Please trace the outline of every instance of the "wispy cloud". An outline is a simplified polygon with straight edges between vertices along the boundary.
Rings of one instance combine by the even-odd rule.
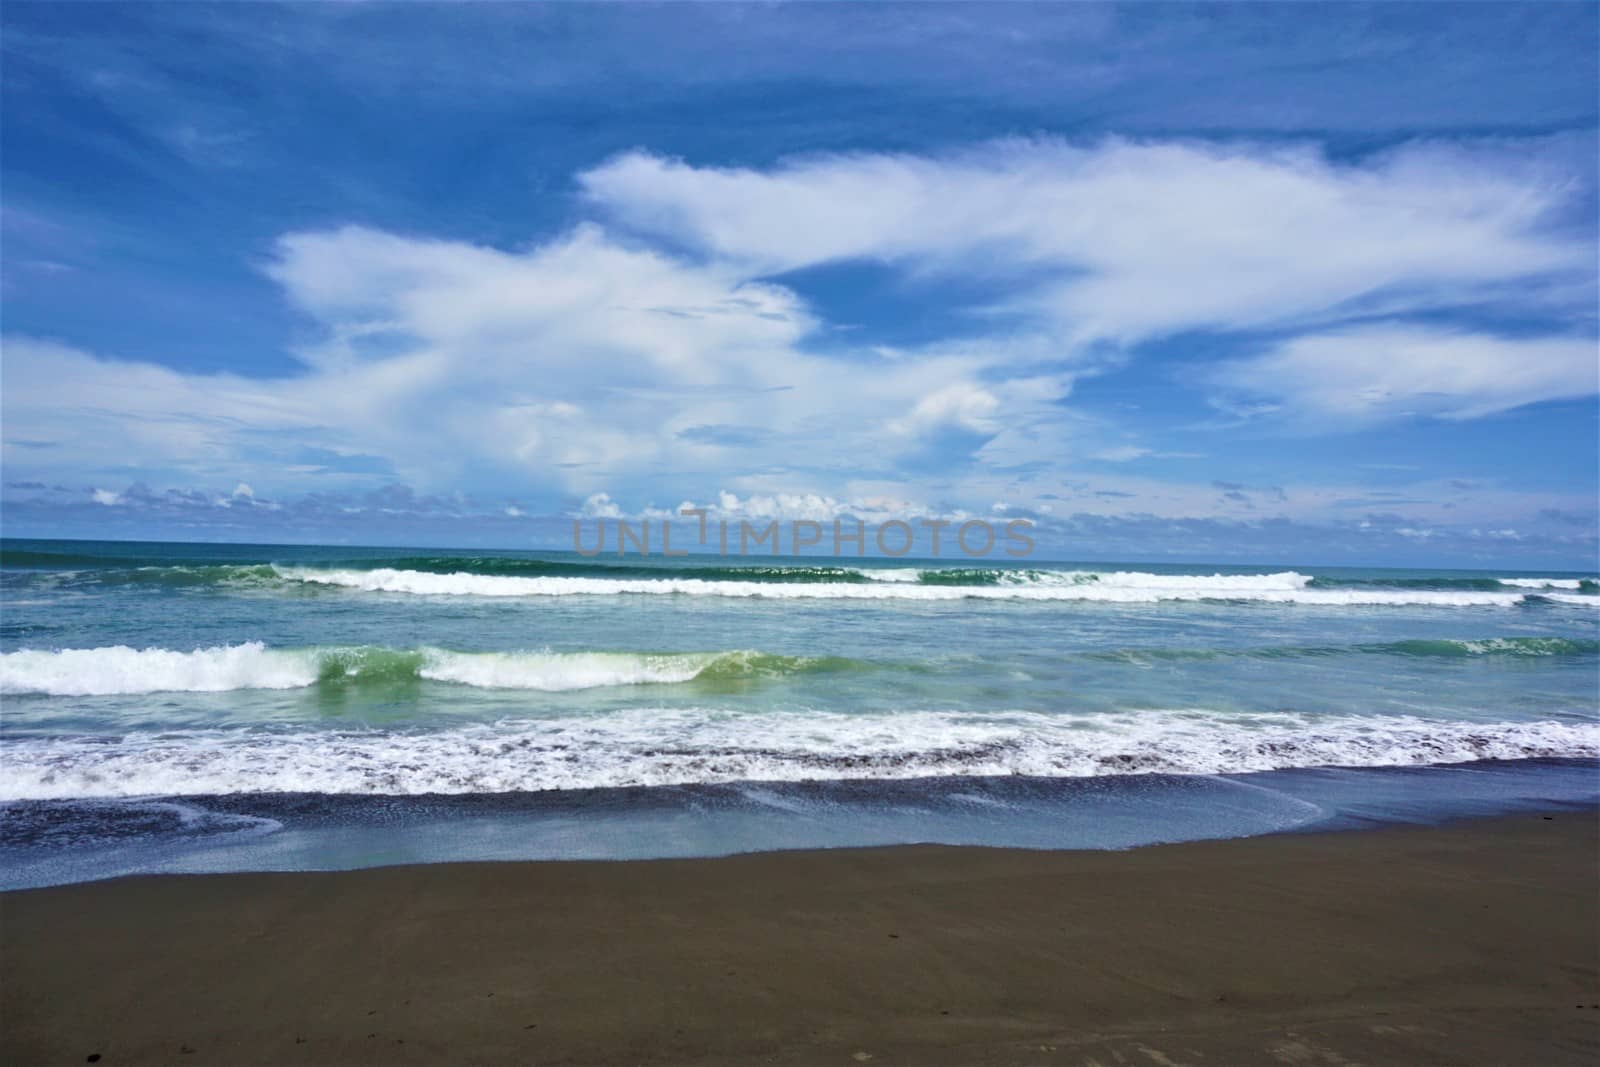
[[[1226,363],[1216,370],[1214,380],[1223,387],[1271,400],[1283,416],[1345,422],[1427,415],[1456,419],[1476,418],[1543,401],[1585,398],[1600,392],[1600,353],[1592,336],[1505,337],[1418,325],[1383,324],[1292,337],[1260,357]]]
[[[754,277],[826,263],[869,258],[914,271],[996,271],[1013,279],[1017,295],[1003,309],[1048,322],[1068,343],[1129,342],[1191,329],[1248,329],[1369,312],[1375,303],[1389,313],[1483,300],[1508,283],[1546,283],[1555,275],[1593,283],[1590,241],[1550,225],[1583,193],[1568,171],[1535,155],[1415,145],[1357,164],[1333,163],[1311,145],[1110,140],[1086,147],[1051,140],[999,142],[942,157],[866,154],[805,159],[764,170],[700,167],[643,153],[625,155],[580,176],[592,204],[624,227],[685,245]]]

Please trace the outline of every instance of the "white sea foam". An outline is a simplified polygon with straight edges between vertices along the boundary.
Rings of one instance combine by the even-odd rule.
[[[467,725],[434,732],[259,730],[170,731],[119,736],[18,739],[5,746],[0,800],[297,791],[355,794],[471,793],[762,780],[881,779],[969,775],[1097,776],[1148,773],[1224,773],[1313,766],[1404,766],[1504,758],[1600,756],[1600,722],[1473,723],[1408,717],[1321,717],[1288,713],[1229,714],[1180,710],[1085,714],[919,711],[871,716],[813,711],[731,714],[725,710],[638,708],[601,715]]]
[[[182,651],[121,646],[53,651],[23,650],[0,654],[0,693],[72,696],[303,688],[322,680],[407,676],[485,688],[562,691],[612,686],[687,683],[713,667],[759,671],[803,666],[810,661],[743,652],[650,654],[646,653],[540,651],[468,653],[429,648],[412,651],[363,648],[272,649],[257,641],[242,644]]]
[[[40,693],[72,696],[145,693],[165,691],[212,692],[246,689],[291,689],[311,685],[317,680],[316,660],[298,652],[267,649],[260,641],[184,652],[162,649],[136,649],[126,646],[50,651],[23,650],[0,654],[0,694]]]
[[[277,572],[287,580],[373,592],[434,596],[545,597],[580,595],[680,595],[786,599],[951,601],[965,599],[1131,603],[1220,600],[1335,606],[1512,606],[1523,602],[1528,594],[1506,591],[1308,588],[1311,577],[1293,572],[1264,575],[1161,575],[1138,572],[1025,572],[1005,577],[999,585],[927,585],[904,580],[876,580],[864,583],[793,583],[673,578],[651,579],[616,579],[581,577],[519,577],[456,572],[446,574],[385,568],[362,570],[279,567]],[[1547,594],[1547,598],[1584,604],[1600,604],[1600,598],[1577,595]]]
[[[419,673],[423,678],[484,688],[562,691],[625,685],[683,683],[694,679],[718,658],[715,654],[551,653],[463,653],[428,650]]]
[[[901,583],[915,583],[921,580],[924,571],[914,568],[886,568],[882,569],[861,569],[856,572],[871,581]]]
[[[1499,584],[1512,587],[1535,589],[1545,589],[1578,590],[1582,588],[1582,579],[1546,578],[1513,578],[1503,577],[1497,579]]]

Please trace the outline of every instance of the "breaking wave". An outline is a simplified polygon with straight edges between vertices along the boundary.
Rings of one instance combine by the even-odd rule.
[[[666,595],[795,599],[948,601],[960,599],[1132,603],[1203,600],[1332,605],[1500,606],[1539,603],[1600,605],[1600,584],[1593,577],[1403,573],[1161,573],[1132,569],[1026,565],[981,560],[907,564],[889,560],[728,560],[716,558],[543,558],[489,554],[376,553],[371,550],[291,562],[217,555],[178,562],[154,556],[32,551],[9,548],[0,555],[5,580],[21,588],[89,589],[94,587],[145,586],[178,590],[260,591],[309,594],[335,589],[428,596],[516,597]]]
[[[1214,600],[1341,606],[1512,606],[1539,599],[1600,606],[1600,596],[1502,590],[1376,587],[1328,588],[1315,586],[1313,577],[1292,571],[1262,575],[1174,575],[1133,572],[970,570],[913,571],[916,579],[782,582],[681,577],[619,578],[490,575],[463,571],[442,573],[381,567],[368,570],[279,566],[275,571],[287,581],[373,592],[429,596],[544,597],[579,595],[669,595],[799,599],[842,599],[945,601],[966,599],[1132,603]]]
[[[1600,584],[1593,580],[1552,578],[1500,578],[1496,581],[1502,585],[1521,588],[1538,589],[1554,589],[1578,591],[1586,589],[1594,593]]]
[[[752,651],[693,653],[564,652],[458,652],[434,648],[403,650],[369,647],[271,649],[259,641],[187,651],[136,649],[125,646],[49,651],[23,650],[0,654],[0,693],[70,696],[304,688],[314,686],[426,680],[494,689],[564,691],[616,686],[752,679],[818,671],[837,671],[865,665],[835,657],[784,656]]]
[[[218,692],[432,681],[484,688],[554,692],[618,686],[699,682],[735,682],[787,676],[889,669],[922,670],[927,666],[875,663],[833,656],[793,656],[745,650],[691,653],[577,652],[530,651],[464,652],[435,648],[397,649],[369,646],[273,649],[259,641],[185,651],[122,646],[60,650],[22,650],[0,654],[0,694],[61,696],[130,695],[164,692]],[[1455,659],[1584,657],[1600,654],[1600,640],[1526,636],[1475,639],[1423,639],[1343,645],[1224,648],[1141,647],[1065,653],[1066,658],[1131,664],[1249,658],[1284,659],[1369,655]]]

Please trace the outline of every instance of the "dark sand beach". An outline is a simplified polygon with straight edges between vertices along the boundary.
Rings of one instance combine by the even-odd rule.
[[[1043,852],[923,847],[771,854],[691,861],[465,864],[318,873],[142,877],[0,896],[3,931],[3,1061],[9,1064],[285,1064],[389,1063],[1286,1064],[1579,1064],[1600,1056],[1600,822],[1595,813],[1568,812],[1409,828],[1185,844],[1123,852]]]

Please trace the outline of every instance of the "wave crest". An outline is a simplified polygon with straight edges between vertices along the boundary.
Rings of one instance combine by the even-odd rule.
[[[127,695],[162,692],[217,692],[254,689],[294,689],[312,686],[426,680],[485,688],[560,691],[631,685],[748,680],[814,671],[849,669],[856,663],[833,657],[786,656],[743,650],[705,653],[560,652],[457,652],[434,648],[403,650],[369,647],[272,649],[259,642],[182,651],[121,646],[53,651],[24,650],[0,654],[0,693],[64,696]]]

